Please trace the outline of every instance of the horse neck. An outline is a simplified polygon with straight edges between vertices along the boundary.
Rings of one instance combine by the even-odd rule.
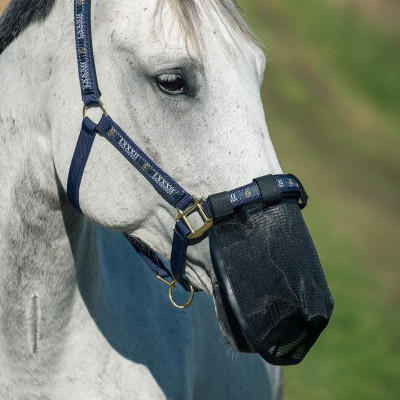
[[[50,33],[59,18],[59,27],[63,25],[62,8],[60,0],[55,7],[49,21],[29,26],[0,56],[0,91],[8,94],[0,109],[0,221],[0,312],[4,315],[19,315],[26,312],[27,319],[23,321],[15,318],[7,332],[20,332],[21,336],[25,335],[27,330],[26,322],[31,325],[32,352],[35,352],[35,320],[38,316],[38,303],[46,308],[46,320],[51,322],[53,332],[62,331],[74,302],[76,287],[76,272],[74,260],[74,249],[79,245],[91,248],[95,239],[90,233],[95,231],[94,225],[77,213],[67,202],[58,182],[53,163],[50,133],[52,127],[46,112],[48,81],[52,73],[50,58],[62,51],[62,46],[51,45]],[[53,44],[58,42],[57,36],[53,36]],[[25,342],[25,337],[20,339]]]
[[[0,56],[0,89],[2,93],[7,95],[1,98],[0,117],[0,163],[2,179],[2,194],[3,199],[14,194],[16,185],[20,184],[19,190],[25,194],[29,193],[29,187],[22,187],[28,182],[33,181],[29,177],[35,180],[35,188],[45,193],[39,196],[42,201],[53,203],[58,201],[58,190],[55,179],[50,135],[51,129],[57,129],[51,126],[51,119],[47,112],[49,103],[53,100],[49,97],[55,95],[48,89],[54,72],[54,58],[58,58],[63,52],[66,40],[62,41],[57,32],[62,31],[67,23],[72,24],[72,19],[68,22],[63,20],[62,11],[65,6],[62,1],[57,1],[50,16],[42,23],[33,23],[12,42]],[[0,206],[2,211],[7,211],[15,205],[10,200]],[[23,200],[24,205],[39,199],[26,198]],[[1,216],[7,219],[9,213]],[[58,29],[51,28],[58,25]]]
[[[0,195],[0,315],[26,315],[27,318],[15,319],[10,327],[3,329],[4,339],[0,328],[0,360],[3,348],[14,348],[18,352],[27,350],[20,344],[26,342],[26,337],[31,337],[31,347],[28,351],[35,352],[37,337],[38,322],[42,313],[40,336],[56,343],[52,348],[59,348],[68,334],[68,324],[72,317],[82,319],[87,309],[106,337],[117,330],[120,338],[126,335],[126,348],[131,348],[133,337],[136,331],[131,314],[126,316],[125,309],[139,302],[157,304],[164,293],[164,288],[154,284],[154,278],[140,265],[132,266],[130,261],[134,255],[122,236],[99,227],[77,212],[66,199],[65,194],[58,181],[53,162],[53,151],[63,151],[53,147],[51,141],[52,119],[47,113],[49,109],[49,93],[55,93],[49,87],[53,73],[59,77],[61,61],[66,53],[70,54],[73,38],[65,41],[61,32],[73,32],[73,18],[64,18],[72,9],[72,1],[68,1],[66,5],[60,0],[55,5],[49,17],[41,25],[32,25],[13,42],[0,57],[0,90],[8,95],[7,102],[0,107],[0,180],[2,184]],[[113,315],[113,323],[105,322],[103,315]],[[78,87],[71,102],[79,101]],[[21,338],[15,338],[15,332],[20,332]],[[118,301],[122,292],[127,295]],[[162,314],[168,316],[171,311],[167,311]],[[119,269],[111,270],[116,265]]]

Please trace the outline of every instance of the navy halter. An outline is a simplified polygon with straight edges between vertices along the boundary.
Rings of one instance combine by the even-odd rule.
[[[170,263],[172,274],[154,250],[137,238],[125,234],[126,237],[155,275],[160,278],[172,288],[176,279],[186,290],[193,292],[194,288],[185,278],[185,260],[187,247],[190,240],[198,238],[204,235],[213,222],[211,217],[210,206],[206,200],[192,196],[151,160],[110,117],[100,99],[101,94],[97,82],[91,37],[90,12],[91,4],[90,0],[75,0],[74,4],[75,12],[75,26],[76,48],[81,92],[84,105],[84,116],[80,133],[70,167],[67,186],[67,197],[74,207],[82,213],[79,202],[79,193],[83,172],[95,138],[97,134],[107,139],[147,180],[162,197],[173,207],[177,208],[178,212],[175,226]],[[232,209],[262,199],[258,183],[254,182],[230,191],[229,193]],[[307,204],[307,196],[301,184],[294,175],[272,175],[282,193],[291,194],[299,200],[302,209]],[[102,108],[103,115],[97,124],[90,120],[86,115],[87,106],[98,106]],[[203,226],[195,231],[186,217],[193,212],[197,212],[201,215],[204,222]],[[164,279],[169,277],[173,280],[171,284]]]

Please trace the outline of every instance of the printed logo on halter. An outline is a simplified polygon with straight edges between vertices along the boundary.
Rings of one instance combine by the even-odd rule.
[[[79,68],[79,72],[81,83],[82,94],[85,95],[92,94],[93,90],[91,81],[88,56],[88,43],[86,43],[85,25],[84,10],[83,5],[84,7],[85,0],[76,0],[76,37],[78,50]]]
[[[229,191],[230,198],[233,208],[255,200],[261,198],[261,194],[258,186],[256,183],[252,183],[245,186]],[[293,190],[300,191],[299,185],[294,178],[284,175],[275,175],[274,177],[276,181],[282,192],[289,192]]]
[[[110,126],[108,130],[107,129],[107,134],[123,152],[133,162],[137,165],[138,169],[140,168],[143,174],[149,178],[153,183],[159,187],[165,195],[167,195],[175,202],[182,197],[183,193],[172,186],[164,176],[152,166],[150,162],[143,157],[130,143],[121,135],[117,131],[113,126]]]

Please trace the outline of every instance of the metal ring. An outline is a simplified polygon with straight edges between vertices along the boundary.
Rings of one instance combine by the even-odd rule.
[[[101,109],[104,115],[104,116],[108,116],[105,105],[104,104],[99,98],[97,101],[98,106],[101,108]],[[84,119],[87,115],[87,113],[88,105],[84,104],[83,109],[83,117]],[[97,103],[92,103],[95,104]]]
[[[174,285],[176,281],[174,279],[168,289],[168,293],[170,301],[176,308],[180,309],[184,309],[188,307],[192,302],[194,298],[194,288],[189,282],[190,290],[191,290],[190,295],[188,302],[183,305],[179,305],[173,300],[172,293],[173,288],[177,286],[175,285]]]

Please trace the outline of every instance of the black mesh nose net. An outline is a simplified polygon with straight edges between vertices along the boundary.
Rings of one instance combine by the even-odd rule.
[[[248,205],[233,211],[226,192],[210,196],[208,200],[214,220],[214,224],[209,233],[211,255],[214,269],[212,275],[214,294],[219,320],[230,344],[241,351],[257,352],[267,361],[276,365],[298,364],[305,356],[329,321],[333,308],[333,301],[315,248],[301,214],[298,202],[289,193],[287,197],[282,197],[273,180],[264,177],[257,181],[264,199],[257,203]]]

